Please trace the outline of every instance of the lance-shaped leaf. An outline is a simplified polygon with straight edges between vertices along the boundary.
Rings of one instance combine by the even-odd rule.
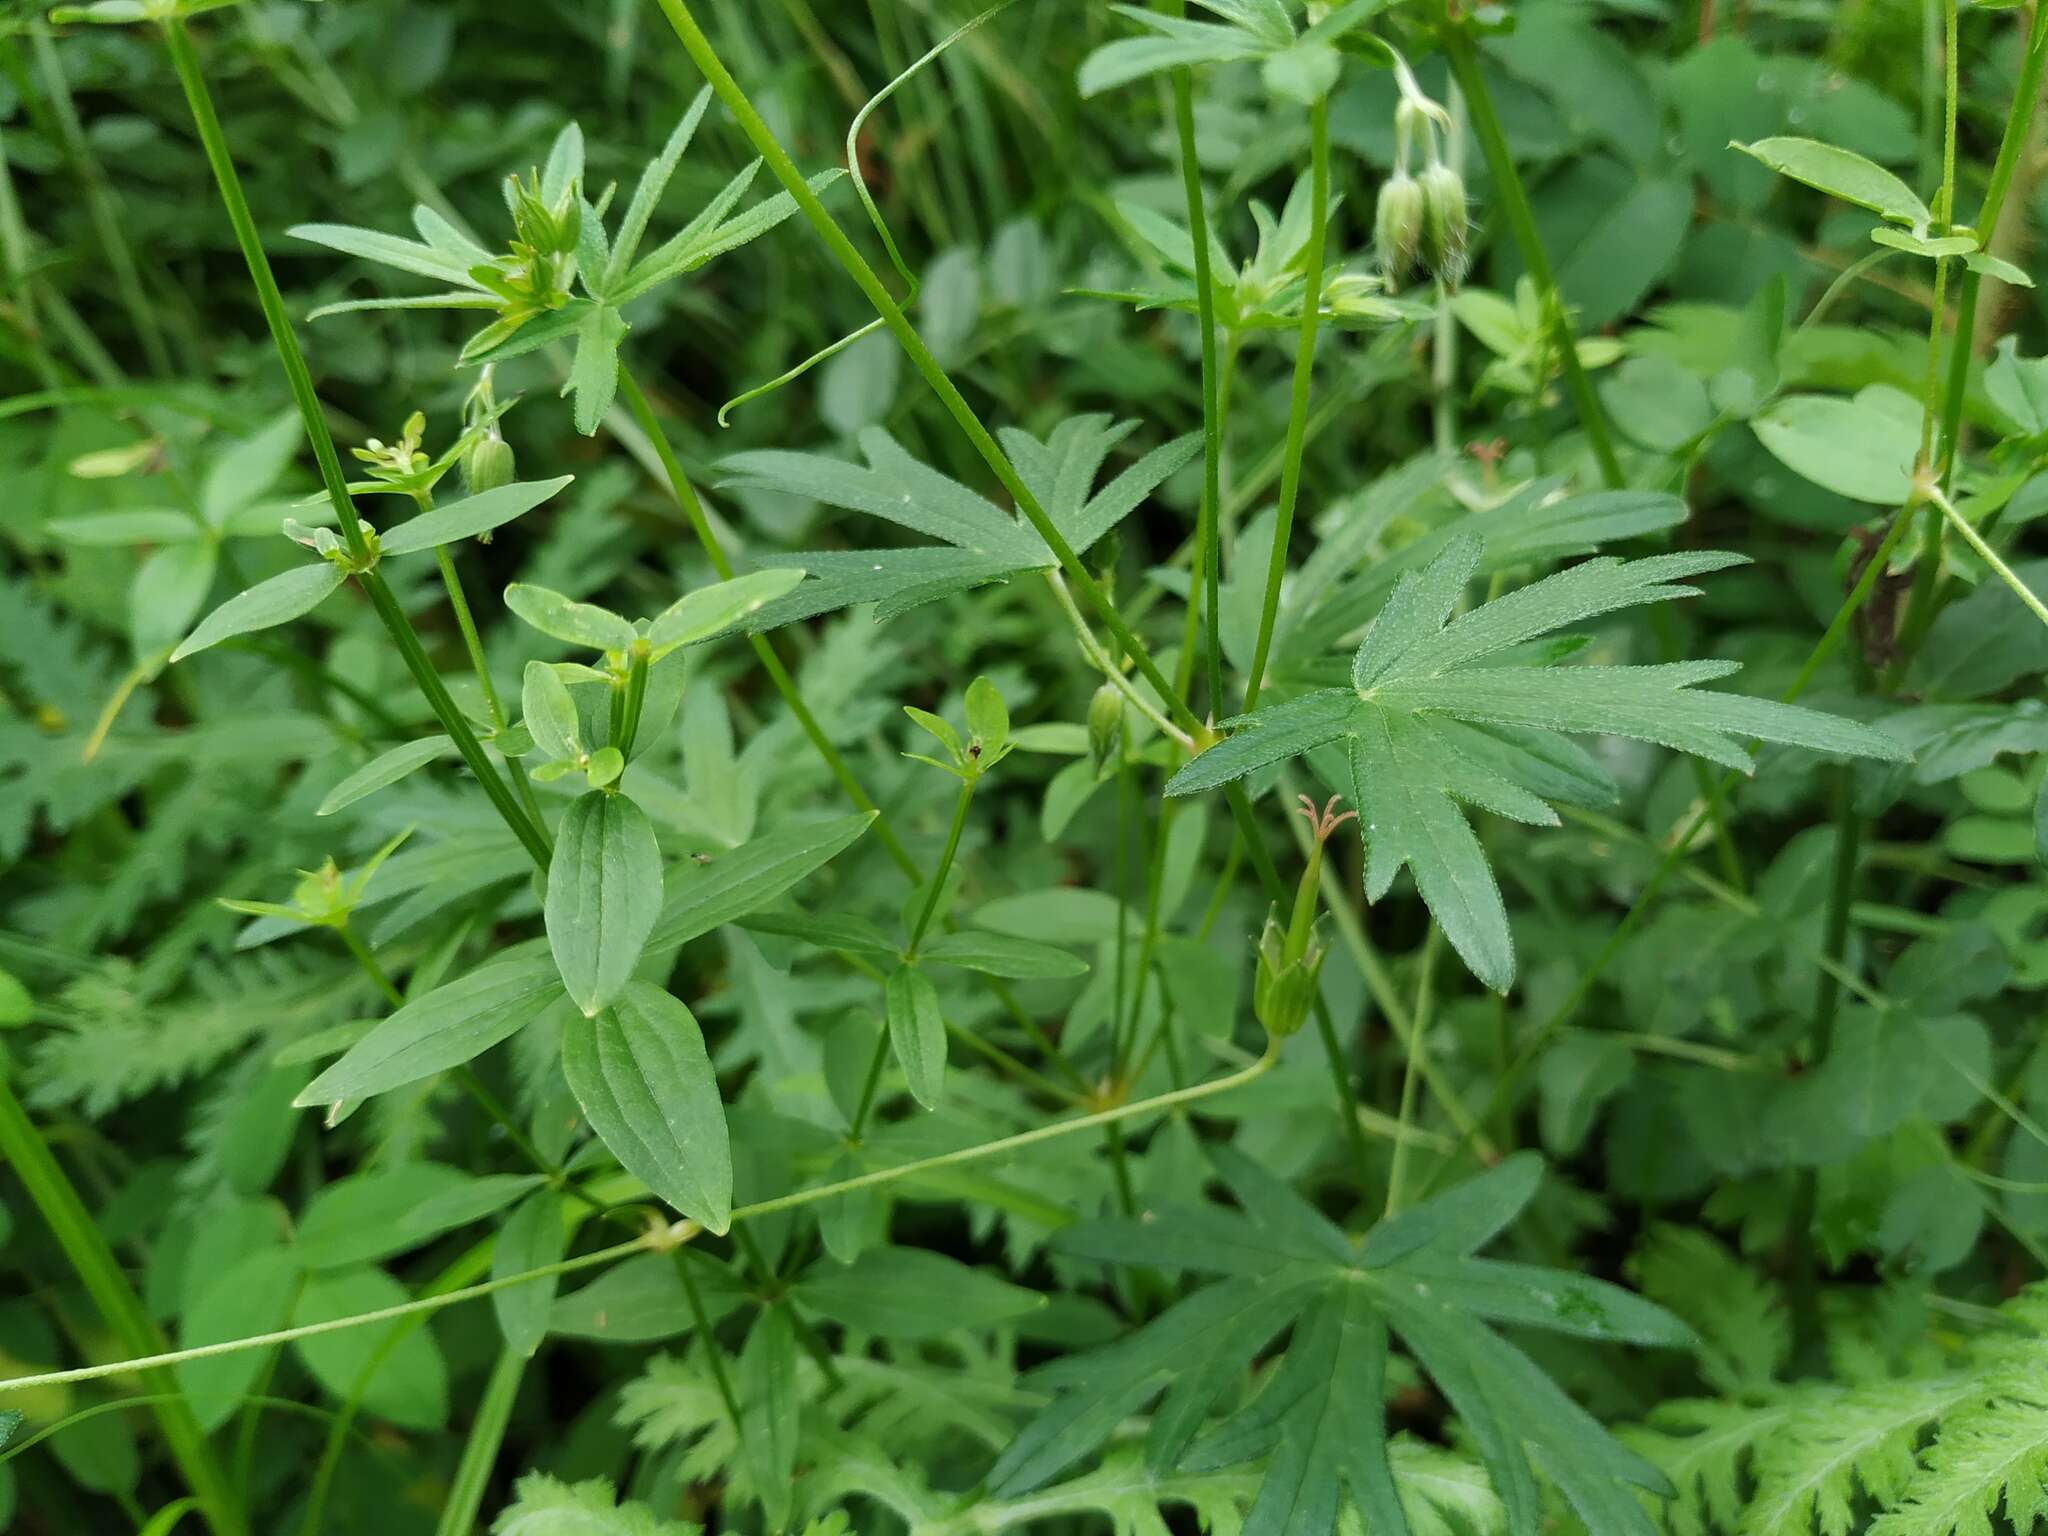
[[[715,1233],[724,1233],[731,1217],[732,1165],[722,1100],[698,1024],[686,1006],[651,983],[631,982],[612,1004],[587,1021],[572,1021],[563,1032],[563,1067],[571,1090],[593,1128],[620,1163],[662,1199]]]
[[[912,965],[902,965],[889,975],[885,990],[886,1016],[892,1047],[913,1096],[925,1109],[935,1108],[942,1096],[947,1055],[945,1029],[940,1002],[934,984]]]
[[[547,480],[503,485],[436,507],[381,534],[380,545],[384,555],[396,555],[453,543],[487,533],[547,501],[570,483],[574,476],[562,476]]]
[[[594,1015],[619,993],[631,976],[660,913],[662,901],[661,862],[653,828],[640,808],[623,794],[593,789],[573,803],[563,818],[550,863],[544,917],[550,946],[564,985],[586,1017]]]
[[[1600,786],[1565,755],[1538,749],[1544,733],[1601,733],[1658,743],[1748,772],[1753,766],[1744,742],[1753,738],[1837,754],[1901,761],[1911,756],[1896,740],[1858,723],[1785,704],[1693,688],[1736,671],[1734,663],[1709,661],[1640,666],[1513,665],[1525,647],[1564,628],[1629,608],[1696,593],[1684,579],[1741,562],[1739,556],[1713,552],[1673,554],[1632,561],[1593,559],[1451,618],[1483,555],[1480,539],[1463,533],[1423,568],[1403,576],[1354,653],[1350,688],[1323,688],[1235,721],[1242,729],[1186,764],[1166,785],[1174,795],[1214,788],[1271,764],[1342,741],[1367,851],[1365,893],[1377,901],[1404,866],[1465,965],[1488,986],[1504,992],[1514,979],[1514,954],[1505,908],[1490,866],[1462,807],[1469,804],[1527,824],[1556,824],[1548,798],[1575,799]]]
[[[846,848],[873,823],[875,812],[800,825],[755,839],[702,863],[685,861],[676,869],[650,944],[659,949],[681,944],[767,905]]]
[[[235,636],[280,625],[307,614],[344,582],[347,574],[340,566],[324,561],[317,564],[296,567],[245,590],[213,610],[171,654],[173,663]]]
[[[646,640],[655,659],[681,646],[692,644],[723,631],[798,585],[805,578],[802,570],[780,569],[752,572],[688,593],[651,621]]]

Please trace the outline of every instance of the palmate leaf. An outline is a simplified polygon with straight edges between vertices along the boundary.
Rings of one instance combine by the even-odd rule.
[[[1535,733],[1601,733],[1657,743],[1749,772],[1748,738],[1900,762],[1911,756],[1897,741],[1860,724],[1793,706],[1731,694],[1688,691],[1737,670],[1735,663],[1709,661],[1637,666],[1510,666],[1510,652],[1574,624],[1627,608],[1697,593],[1684,579],[1739,563],[1742,557],[1713,551],[1629,560],[1592,559],[1453,618],[1451,614],[1484,554],[1480,539],[1467,534],[1454,538],[1432,562],[1402,578],[1355,652],[1350,687],[1318,690],[1240,719],[1238,732],[1190,761],[1165,786],[1172,796],[1219,787],[1266,765],[1341,742],[1367,847],[1366,894],[1378,901],[1404,865],[1460,958],[1485,985],[1504,992],[1514,980],[1514,949],[1499,888],[1463,804],[1534,825],[1557,824],[1545,795],[1563,798],[1556,771],[1530,772],[1538,758],[1476,741],[1471,726]]]
[[[945,543],[869,551],[800,553],[764,558],[759,564],[803,569],[815,578],[752,615],[746,626],[757,632],[859,603],[875,603],[878,621],[908,608],[1029,570],[1052,568],[1057,562],[1038,534],[1015,515],[911,456],[881,428],[869,428],[859,436],[865,467],[826,455],[773,451],[741,453],[723,461],[731,486],[780,492],[880,517]],[[1136,422],[1113,423],[1103,414],[1067,418],[1044,441],[1012,428],[1000,434],[1019,474],[1075,551],[1086,552],[1200,450],[1198,435],[1180,437],[1142,456],[1097,490],[1094,482],[1107,455],[1134,429]]]
[[[1115,1263],[1220,1275],[1127,1338],[1091,1353],[1061,1359],[1036,1374],[1056,1396],[1005,1451],[987,1480],[994,1498],[1014,1498],[1041,1485],[1106,1441],[1124,1419],[1163,1393],[1147,1434],[1146,1461],[1153,1474],[1218,1470],[1269,1458],[1245,1524],[1246,1536],[1324,1536],[1349,1498],[1375,1536],[1406,1536],[1408,1524],[1390,1461],[1384,1407],[1389,1336],[1399,1335],[1437,1384],[1484,1460],[1513,1536],[1532,1536],[1541,1522],[1538,1469],[1565,1494],[1589,1528],[1613,1536],[1649,1536],[1653,1529],[1635,1490],[1670,1491],[1657,1469],[1622,1446],[1487,1323],[1505,1322],[1609,1341],[1682,1348],[1692,1339],[1681,1320],[1620,1288],[1574,1274],[1473,1258],[1534,1195],[1541,1165],[1526,1154],[1381,1225],[1356,1244],[1279,1181],[1227,1149],[1216,1160],[1241,1209],[1165,1210],[1069,1227],[1055,1242],[1069,1254]],[[1251,1402],[1205,1433],[1201,1426],[1275,1336],[1292,1326],[1287,1353]]]

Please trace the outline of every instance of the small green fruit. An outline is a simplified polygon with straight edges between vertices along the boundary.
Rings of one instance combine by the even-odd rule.
[[[1469,217],[1464,183],[1456,169],[1438,162],[1425,168],[1419,180],[1424,212],[1423,261],[1444,285],[1455,288],[1462,281],[1468,266]]]
[[[1375,242],[1377,258],[1390,289],[1397,288],[1415,266],[1422,242],[1427,214],[1425,194],[1421,182],[1404,170],[1397,170],[1380,188],[1375,221]]]
[[[462,455],[461,466],[464,483],[471,495],[510,484],[515,477],[515,456],[509,444],[494,430],[472,441]]]

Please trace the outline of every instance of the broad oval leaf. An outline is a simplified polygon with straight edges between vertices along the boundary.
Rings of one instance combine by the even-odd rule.
[[[504,600],[508,608],[526,623],[545,634],[568,643],[606,651],[627,650],[639,636],[631,622],[597,605],[577,602],[556,591],[536,585],[515,583],[505,589]]]
[[[294,1102],[302,1108],[370,1097],[462,1064],[514,1034],[565,995],[554,962],[541,956],[491,963],[406,1004],[375,1027],[298,1095]]]
[[[1853,500],[1889,506],[1901,505],[1911,496],[1913,463],[1917,452],[1917,410],[1894,392],[1866,389],[1854,399],[1810,394],[1787,395],[1775,401],[1750,421],[1753,431],[1772,455],[1803,478]]]
[[[172,663],[233,637],[286,623],[311,611],[346,580],[346,573],[337,565],[323,561],[317,564],[297,567],[247,589],[218,607],[172,652]]]
[[[631,982],[614,1003],[588,1022],[572,1021],[564,1031],[562,1064],[571,1090],[597,1135],[623,1166],[663,1200],[716,1234],[727,1230],[731,1213],[732,1166],[722,1098],[697,1022],[684,1004],[648,982]]]
[[[544,915],[549,943],[564,986],[586,1017],[593,1016],[616,996],[630,978],[662,908],[661,858],[652,825],[637,804],[622,794],[593,789],[574,802],[562,820],[549,868]]]
[[[519,482],[501,486],[434,508],[380,535],[380,545],[383,555],[400,555],[455,542],[489,532],[549,500],[575,478],[567,475],[543,481]]]

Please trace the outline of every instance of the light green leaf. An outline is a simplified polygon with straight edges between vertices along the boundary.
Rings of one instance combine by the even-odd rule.
[[[985,931],[965,931],[931,938],[922,945],[921,958],[928,963],[953,965],[1012,979],[1040,979],[1077,976],[1089,969],[1083,961],[1062,949],[1023,938]]]
[[[215,609],[171,654],[173,663],[235,636],[280,625],[307,614],[344,582],[347,574],[338,566],[326,561],[294,568],[245,590]]]
[[[630,978],[662,908],[661,860],[653,828],[639,806],[622,794],[593,789],[573,803],[561,822],[549,868],[544,914],[550,947],[567,992],[588,1018],[614,999]]]
[[[886,1015],[892,1046],[913,1096],[927,1110],[936,1107],[942,1095],[947,1052],[944,1021],[936,989],[914,966],[904,965],[891,972],[885,991]]]
[[[455,754],[454,742],[446,736],[436,735],[405,743],[380,754],[344,778],[322,800],[316,811],[317,815],[328,816],[409,775],[428,763]]]
[[[432,1432],[445,1426],[448,1415],[447,1370],[431,1330],[355,1327],[295,1340],[293,1348],[324,1391],[337,1402],[359,1402],[366,1413],[403,1428]],[[380,1270],[365,1268],[311,1277],[302,1292],[291,1318],[294,1326],[333,1321],[412,1301],[409,1291]]]
[[[1902,505],[1911,493],[1911,475],[1918,444],[1918,409],[1896,391],[1872,385],[1852,399],[1801,393],[1779,397],[1750,421],[1763,446],[1789,468],[1806,479],[1854,500],[1892,506]]]
[[[68,543],[89,546],[113,546],[188,542],[201,538],[205,530],[196,520],[181,511],[165,508],[121,511],[55,519],[46,524],[47,531]]]
[[[306,224],[292,227],[287,233],[338,252],[454,284],[460,288],[481,292],[480,286],[468,274],[473,262],[421,243],[367,229],[333,224]]]
[[[557,591],[530,584],[513,584],[505,590],[504,600],[513,613],[535,629],[567,643],[605,651],[625,651],[638,639],[633,624],[599,606],[573,601]]]
[[[527,662],[522,685],[522,719],[536,749],[547,762],[575,762],[583,752],[579,740],[580,721],[574,700],[555,665],[537,660]]]
[[[587,436],[596,434],[616,395],[619,368],[618,347],[629,327],[611,304],[596,304],[584,315],[577,329],[577,344],[571,369],[560,393],[574,396],[574,419],[577,430]]]
[[[574,476],[563,476],[548,480],[507,484],[437,507],[381,534],[380,542],[383,555],[400,555],[456,542],[487,533],[547,501],[572,482]]]
[[[1814,140],[1796,137],[1770,137],[1747,145],[1730,144],[1776,171],[1806,185],[1916,229],[1924,228],[1933,220],[1930,211],[1913,190],[1892,173],[1859,154]]]
[[[716,635],[792,589],[805,578],[801,569],[772,569],[750,573],[688,593],[653,620],[646,639],[653,656],[657,658],[677,648]]]
[[[670,949],[769,904],[859,838],[875,820],[871,812],[796,826],[757,838],[703,862],[686,861],[675,870],[662,914],[649,943],[655,949]]]
[[[500,1228],[492,1256],[492,1278],[496,1280],[558,1263],[565,1253],[569,1233],[564,1221],[563,1196],[554,1190],[542,1190],[522,1202]],[[559,1279],[550,1275],[491,1293],[493,1309],[509,1350],[531,1358],[545,1337]]]
[[[622,1166],[666,1202],[715,1233],[726,1231],[731,1215],[732,1165],[721,1095],[699,1028],[688,1008],[655,985],[631,981],[614,1003],[587,1022],[572,1021],[563,1032],[563,1067],[572,1091],[595,1131]]]
[[[545,956],[493,962],[410,1002],[382,1021],[297,1096],[295,1104],[306,1108],[369,1097],[465,1063],[517,1032],[565,995],[553,961]]]
[[[889,1246],[868,1249],[849,1267],[827,1262],[815,1266],[791,1291],[805,1305],[842,1326],[888,1338],[919,1339],[939,1337],[955,1329],[992,1327],[1046,1306],[1046,1297],[938,1253],[921,1249]]]

